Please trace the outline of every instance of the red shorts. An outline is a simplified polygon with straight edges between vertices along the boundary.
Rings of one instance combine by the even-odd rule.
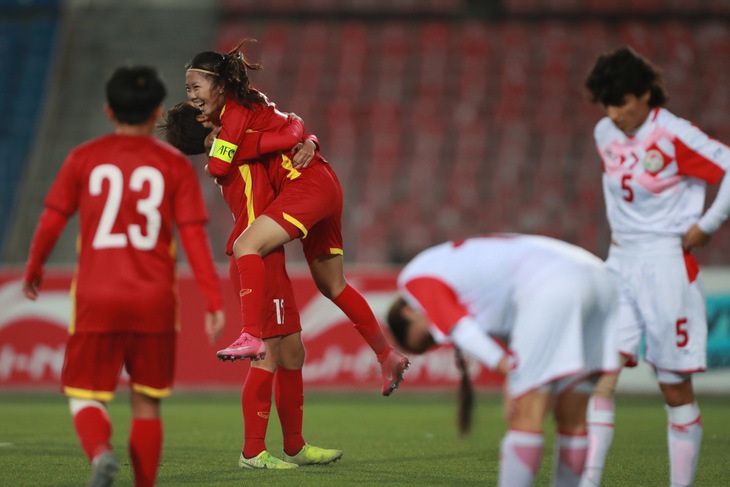
[[[341,222],[343,207],[343,195],[341,186],[334,172],[327,162],[318,162],[301,171],[294,179],[284,178],[279,184],[277,197],[266,209],[264,214],[278,223],[293,238],[301,238],[304,253],[308,264],[323,255],[342,254],[343,244]],[[275,160],[269,163],[275,167]]]
[[[294,297],[293,288],[285,267],[285,254],[282,246],[263,258],[266,273],[265,280],[266,295],[260,329],[262,338],[269,338],[288,335],[302,330],[299,312]],[[240,290],[240,280],[235,258],[231,258],[230,276],[237,297]]]
[[[113,399],[119,376],[123,365],[130,376],[130,386],[133,391],[155,398],[169,397],[173,385],[176,343],[176,332],[153,333],[118,332],[100,333],[81,333],[71,334],[67,342],[61,380],[63,393],[69,397],[107,402]]]

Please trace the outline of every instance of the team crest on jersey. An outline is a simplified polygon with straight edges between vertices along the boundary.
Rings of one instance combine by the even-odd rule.
[[[653,173],[656,173],[664,167],[664,156],[659,150],[655,149],[650,149],[646,154],[643,160],[643,165],[646,171]]]

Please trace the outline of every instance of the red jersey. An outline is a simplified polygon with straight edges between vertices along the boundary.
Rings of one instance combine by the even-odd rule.
[[[150,136],[135,136],[111,134],[86,143],[73,150],[66,159],[45,200],[46,206],[67,215],[80,212],[79,258],[72,291],[74,310],[70,331],[116,331],[157,332],[173,330],[177,321],[177,297],[175,279],[176,255],[173,233],[173,224],[205,223],[207,215],[197,178],[191,163],[182,153]]]

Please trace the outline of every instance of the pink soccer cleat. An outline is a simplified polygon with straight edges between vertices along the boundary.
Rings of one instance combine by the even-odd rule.
[[[223,361],[231,360],[229,361],[241,360],[249,358],[253,360],[260,360],[264,358],[266,353],[264,344],[262,340],[253,336],[246,332],[242,332],[238,339],[226,348],[218,351],[216,354],[218,358]]]
[[[382,395],[387,397],[392,394],[394,390],[398,388],[400,383],[403,379],[403,373],[410,367],[410,362],[408,358],[395,350],[391,350],[385,359],[381,363],[381,371],[383,379]]]

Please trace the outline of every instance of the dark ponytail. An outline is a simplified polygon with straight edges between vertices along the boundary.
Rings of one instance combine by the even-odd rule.
[[[458,392],[458,408],[457,421],[459,432],[462,437],[470,433],[473,420],[474,397],[474,393],[465,358],[460,349],[455,348],[455,359],[457,367],[461,373],[461,379]]]

